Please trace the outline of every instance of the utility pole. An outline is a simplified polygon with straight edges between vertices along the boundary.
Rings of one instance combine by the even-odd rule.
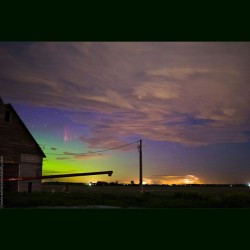
[[[142,194],[143,192],[143,185],[142,170],[142,141],[140,138],[138,147],[139,157],[139,183],[141,191]]]

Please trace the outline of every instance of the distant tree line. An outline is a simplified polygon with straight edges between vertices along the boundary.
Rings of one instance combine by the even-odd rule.
[[[132,180],[130,184],[119,183],[118,181],[114,182],[97,181],[95,184],[94,182],[88,183],[84,183],[66,182],[61,182],[55,181],[57,182],[43,182],[43,184],[50,185],[61,185],[80,186],[92,184],[90,185],[95,186],[137,186],[140,184],[135,184]],[[144,186],[160,186],[179,187],[183,186],[198,187],[249,187],[249,185],[247,184],[144,184]]]

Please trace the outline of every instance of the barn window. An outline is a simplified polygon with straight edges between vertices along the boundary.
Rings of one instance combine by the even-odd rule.
[[[5,122],[10,122],[11,118],[11,112],[9,111],[5,111]]]

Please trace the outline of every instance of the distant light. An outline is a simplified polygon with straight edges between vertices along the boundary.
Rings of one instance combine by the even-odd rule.
[[[250,187],[250,183],[248,183],[248,187]]]
[[[92,186],[92,183],[89,183],[89,186]]]

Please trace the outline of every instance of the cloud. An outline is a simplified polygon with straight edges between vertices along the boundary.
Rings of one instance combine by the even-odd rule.
[[[179,68],[176,67],[172,68],[161,68],[153,70],[149,70],[148,73],[149,75],[154,76],[163,77],[167,77],[170,79],[184,80],[191,76],[199,74],[206,74],[210,72],[209,69],[203,68],[205,69],[199,68],[185,68],[187,67]]]
[[[151,97],[164,100],[175,98],[179,97],[178,96],[179,89],[177,85],[173,84],[172,85],[165,82],[160,83],[152,82],[149,82],[145,83],[141,86],[134,89],[134,95],[136,95],[140,100],[146,97]]]
[[[75,159],[80,160],[85,160],[94,158],[97,159],[105,157],[107,157],[102,154],[98,153],[96,154],[82,155],[74,155]]]
[[[91,152],[83,153],[76,153],[68,152],[64,152],[65,155],[73,156],[75,159],[80,160],[85,160],[95,158],[95,159],[100,158],[107,157],[107,155],[104,156],[103,154]]]
[[[126,151],[130,150],[133,148],[134,150],[134,145],[129,145],[125,146],[123,145],[129,144],[128,143],[117,138],[111,136],[102,136],[100,137],[92,137],[88,138],[84,137],[80,137],[80,139],[82,142],[87,144],[88,148],[97,148],[105,150],[114,149],[118,147],[121,147],[119,150]],[[107,133],[105,133],[105,135],[109,134]],[[111,132],[110,133],[111,135]],[[91,154],[91,151],[90,152]]]
[[[88,100],[97,102],[110,105],[119,108],[131,109],[132,107],[132,106],[127,99],[120,95],[116,92],[112,90],[106,90],[104,94],[100,96],[91,96],[87,95],[83,97],[87,100]]]
[[[175,176],[162,175],[154,175],[148,178],[147,177],[146,183],[151,184],[202,184],[203,182],[201,179],[194,175]]]
[[[58,174],[58,171],[54,170],[49,170],[43,169],[43,175],[56,174]]]
[[[49,170],[43,169],[43,175],[50,175],[65,174],[70,174],[74,172],[76,170],[74,169],[70,169],[66,171],[56,170]]]
[[[69,157],[56,157],[56,160],[64,160],[71,159]]]
[[[71,117],[73,123],[83,124],[89,128],[88,138],[83,134],[80,140],[87,144],[89,148],[98,148],[112,147],[128,141],[131,136],[145,138],[158,141],[178,142],[187,145],[195,146],[227,142],[245,142],[250,140],[245,133],[249,126],[250,116],[248,103],[250,92],[250,75],[249,70],[250,42],[216,43],[205,42],[191,43],[186,42],[176,43],[130,43],[124,42],[64,43],[48,42],[20,43],[0,43],[0,61],[1,69],[0,73],[1,93],[2,97],[12,103],[24,103],[35,106],[63,109],[73,113]]]

